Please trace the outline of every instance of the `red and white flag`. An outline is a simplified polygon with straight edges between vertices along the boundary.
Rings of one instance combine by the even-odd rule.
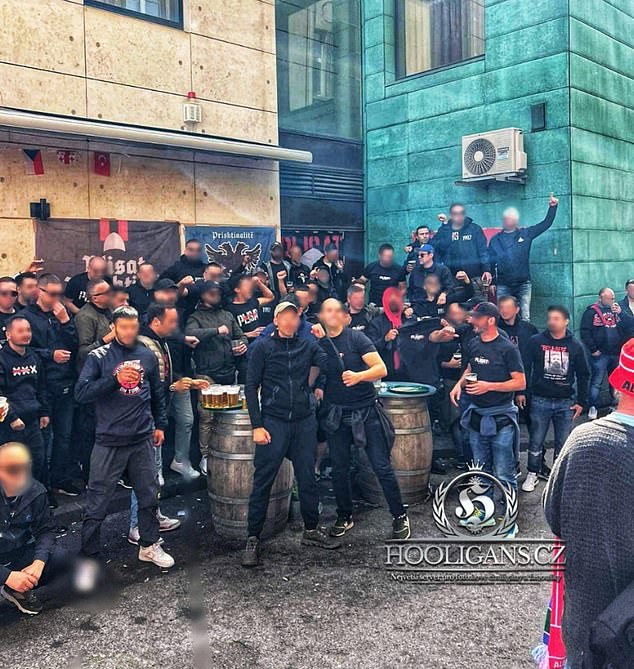
[[[23,149],[23,153],[25,161],[25,171],[27,175],[44,175],[44,168],[42,154],[41,150],[37,149]]]
[[[71,165],[77,162],[77,152],[68,150],[57,150],[57,158],[59,162],[65,165]]]
[[[111,173],[110,164],[110,153],[104,152],[94,152],[94,170],[95,174],[102,176],[109,177]]]

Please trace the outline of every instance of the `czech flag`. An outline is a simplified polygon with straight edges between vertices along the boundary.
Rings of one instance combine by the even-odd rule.
[[[42,154],[41,150],[37,149],[23,149],[23,153],[25,161],[25,170],[27,175],[44,175],[44,168]]]

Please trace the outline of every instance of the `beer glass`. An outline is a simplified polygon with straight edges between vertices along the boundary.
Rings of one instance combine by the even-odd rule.
[[[203,408],[209,409],[213,408],[212,397],[212,386],[201,389],[201,403]]]
[[[239,404],[239,397],[240,387],[236,385],[232,385],[227,387],[228,402],[228,407],[237,407]]]
[[[210,387],[211,399],[211,408],[217,409],[222,408],[222,397],[223,391],[221,385],[215,384]]]

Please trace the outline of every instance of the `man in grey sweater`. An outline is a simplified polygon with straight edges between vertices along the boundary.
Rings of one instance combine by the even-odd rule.
[[[545,514],[553,533],[562,538],[566,545],[565,604],[562,628],[570,669],[580,669],[588,659],[590,626],[599,615],[634,579],[634,485],[634,344],[634,339],[630,339],[621,350],[619,365],[610,377],[610,383],[618,393],[619,401],[617,410],[608,417],[577,427],[571,434],[556,461],[544,495]]]

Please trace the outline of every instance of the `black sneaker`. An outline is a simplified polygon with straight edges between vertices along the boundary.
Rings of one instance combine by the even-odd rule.
[[[5,585],[0,590],[0,596],[12,604],[23,613],[31,615],[38,615],[42,610],[42,605],[36,594],[32,591],[28,591],[21,593],[14,590]]]
[[[437,459],[433,459],[431,467],[431,474],[446,475],[447,471],[444,465]]]
[[[336,539],[331,537],[321,528],[317,528],[312,530],[305,529],[302,536],[301,543],[303,545],[316,546],[325,549],[337,549],[341,547],[341,542]]]
[[[354,527],[354,523],[351,517],[347,516],[338,516],[336,521],[329,529],[329,533],[331,537],[339,537],[343,536],[346,532],[350,530]]]
[[[259,538],[251,536],[247,539],[247,543],[242,555],[241,563],[243,567],[250,568],[258,566],[259,562],[260,546]]]
[[[392,539],[405,540],[411,537],[411,531],[409,519],[406,513],[393,519],[393,524]]]
[[[47,494],[49,508],[54,509],[58,508],[59,504],[56,499],[52,491],[49,490]]]
[[[551,469],[545,464],[542,464],[541,470],[539,471],[537,475],[539,479],[546,481],[548,481],[551,473]]]
[[[51,489],[54,493],[66,496],[75,497],[81,495],[83,491],[83,488],[70,482],[57,486],[55,486]]]

